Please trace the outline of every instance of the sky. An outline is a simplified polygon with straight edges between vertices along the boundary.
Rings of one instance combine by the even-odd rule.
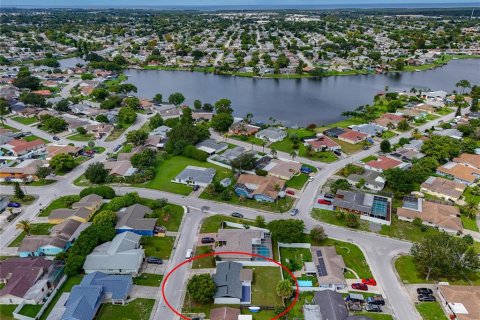
[[[142,6],[173,6],[177,7],[182,6],[226,6],[230,5],[235,6],[254,6],[252,5],[267,6],[324,5],[333,6],[338,5],[342,6],[347,5],[372,5],[379,4],[379,6],[387,4],[391,6],[396,3],[403,7],[407,3],[415,4],[419,5],[429,3],[447,4],[457,3],[478,5],[478,0],[0,0],[1,6],[21,6],[54,7],[80,7],[103,6],[125,6],[129,7]]]

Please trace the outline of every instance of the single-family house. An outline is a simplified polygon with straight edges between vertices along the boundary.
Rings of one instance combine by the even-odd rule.
[[[442,284],[438,286],[438,293],[442,305],[450,316],[449,318],[455,320],[473,320],[480,319],[480,309],[479,305],[480,301],[480,286],[460,285],[446,285]]]
[[[105,169],[109,170],[109,174],[113,176],[126,177],[131,176],[136,172],[136,168],[134,168],[129,160],[124,160],[122,161],[105,161],[104,164]]]
[[[278,197],[282,195],[281,193],[285,186],[285,181],[276,177],[272,176],[266,176],[266,177],[249,174],[241,174],[238,179],[236,184],[234,188],[238,197],[242,196],[249,199],[254,199],[260,202],[272,202],[276,201]]]
[[[97,139],[99,139],[107,135],[113,130],[113,126],[110,124],[101,123],[97,124],[89,124],[85,126],[86,131],[87,129],[87,134],[91,134],[92,135]]]
[[[360,192],[342,190],[338,190],[332,203],[334,210],[344,211],[359,214],[361,219],[389,225],[391,220],[391,207],[392,199],[387,197]]]
[[[381,172],[382,172],[389,169],[399,168],[404,169],[410,166],[410,164],[389,157],[383,156],[381,156],[376,159],[368,161],[364,166],[365,169]]]
[[[341,293],[330,290],[323,290],[321,291],[316,291],[314,297],[314,305],[304,305],[305,320],[321,320],[325,319],[332,320],[348,320],[352,319],[365,320],[370,318],[356,318],[356,316],[349,316],[349,312],[346,306],[345,301]]]
[[[304,140],[304,144],[305,146],[310,145],[314,151],[330,151],[341,150],[341,146],[333,140],[327,136],[322,134],[318,134],[316,139],[308,139]]]
[[[435,227],[447,232],[456,234],[463,231],[463,226],[460,217],[460,212],[458,208],[454,206],[428,201],[420,198],[406,197],[405,196],[402,207],[397,209],[397,215],[400,220],[408,221],[412,222],[416,217],[422,220],[423,224]]]
[[[5,156],[25,158],[29,158],[43,150],[46,146],[44,141],[40,139],[36,139],[31,141],[27,141],[23,139],[14,139],[5,144],[0,147],[0,148],[4,150],[4,154]]]
[[[478,154],[472,154],[464,153],[457,157],[452,160],[452,161],[456,163],[468,166],[476,169],[480,169],[480,155]]]
[[[444,91],[440,90],[436,91],[426,92],[422,93],[422,97],[425,99],[442,100],[444,100],[446,97],[448,93]]]
[[[442,199],[448,201],[455,202],[459,200],[465,190],[467,186],[462,183],[439,177],[435,177],[431,176],[426,181],[422,183],[420,187],[420,191]]]
[[[433,135],[450,137],[459,140],[461,140],[463,136],[463,133],[457,129],[451,128],[449,129],[442,129],[435,131],[432,133]]]
[[[133,285],[133,281],[131,275],[110,275],[100,272],[97,272],[85,275],[80,284],[73,286],[64,306],[60,320],[93,320],[103,302],[110,301],[114,304],[125,304]]]
[[[141,236],[132,232],[127,231],[116,235],[112,241],[104,243],[96,247],[86,258],[83,268],[87,274],[98,271],[110,274],[132,274],[133,276],[137,275],[143,262],[145,256],[144,249],[141,248],[140,242]]]
[[[212,112],[207,112],[203,111],[205,112],[192,112],[192,119],[198,122],[201,121],[211,121],[214,115],[214,113]]]
[[[219,307],[221,308],[217,308],[211,309],[209,319],[212,320],[237,320],[240,318],[238,318],[240,314],[240,309],[238,309],[230,307]]]
[[[384,128],[388,128],[393,127],[391,128],[396,128],[401,121],[405,119],[401,114],[393,113],[385,113],[379,118],[375,120],[374,121],[375,124]]]
[[[152,130],[151,134],[154,135],[158,135],[162,137],[162,138],[166,138],[169,131],[170,132],[172,129],[170,127],[163,125],[159,127],[158,127],[153,130]]]
[[[37,159],[30,159],[26,160],[14,167],[0,167],[0,182],[29,182],[39,180],[36,174],[38,167],[46,166],[45,165],[44,161]]]
[[[283,159],[277,159],[267,158],[270,160],[261,163],[257,168],[268,172],[268,175],[279,178],[285,180],[290,180],[294,176],[299,174],[302,166],[300,162]]]
[[[59,145],[51,144],[46,147],[46,160],[49,161],[55,156],[59,154],[66,154],[71,155],[75,157],[79,155],[84,149],[84,147],[80,147],[68,145]]]
[[[445,177],[453,179],[458,182],[462,183],[469,186],[477,181],[480,177],[480,170],[467,165],[462,164],[454,162],[449,162],[440,166],[436,169],[436,173]]]
[[[414,150],[418,152],[420,152],[422,148],[424,141],[419,139],[413,139],[415,140],[410,140],[410,142],[409,143],[404,145],[403,148],[405,149]]]
[[[244,252],[256,254],[269,258],[273,258],[272,244],[270,234],[264,230],[258,229],[219,229],[216,238],[215,252]],[[227,255],[218,255],[219,259],[223,261],[249,261],[262,260],[262,258],[243,254],[231,254]]]
[[[178,107],[174,105],[164,104],[157,106],[156,104],[154,107],[155,111],[165,120],[173,118],[179,118],[182,114],[182,107]]]
[[[229,261],[227,262],[221,262],[217,264],[215,273],[212,277],[215,283],[216,289],[214,296],[214,304],[228,304],[232,305],[239,304],[251,304],[251,285],[253,278],[253,269],[243,269],[243,265],[237,262]]]
[[[270,127],[257,132],[255,135],[256,138],[271,142],[275,142],[282,141],[287,135],[287,134],[283,129],[275,127]]]
[[[183,184],[190,185],[196,185],[205,187],[209,185],[213,180],[216,173],[216,170],[212,168],[208,168],[193,166],[187,166],[183,171],[178,174],[175,178],[170,181]]]
[[[22,241],[18,249],[18,255],[21,257],[49,256],[54,256],[67,250],[69,246],[69,241],[62,238],[48,235],[32,235],[30,236],[26,236]]]
[[[355,173],[348,176],[347,180],[351,185],[355,186],[361,182],[364,182],[363,187],[371,190],[378,191],[382,191],[385,186],[386,180],[382,177],[382,173],[375,171],[366,169],[363,173]]]
[[[115,228],[117,233],[127,232],[132,232],[140,235],[147,236],[153,236],[155,232],[154,231],[156,224],[157,218],[145,218],[145,215],[151,214],[152,210],[146,206],[139,204],[134,204],[134,205],[121,209],[117,214],[117,223]]]
[[[403,148],[399,148],[394,151],[390,153],[390,156],[403,162],[411,162],[422,158],[426,155],[424,154],[415,150]]]
[[[365,134],[369,137],[375,137],[382,134],[386,129],[386,128],[373,123],[369,123],[371,124],[362,124],[351,127],[353,131],[360,132]]]
[[[342,141],[352,144],[355,144],[362,141],[366,140],[368,137],[368,135],[362,132],[355,131],[348,129],[350,130],[345,130],[344,133],[340,134],[337,138]]]
[[[72,204],[72,209],[86,208],[87,209],[92,212],[94,212],[98,210],[103,203],[103,198],[100,196],[96,194],[91,194],[85,196],[79,200],[79,201]]]
[[[340,128],[336,127],[335,127],[333,128],[328,129],[323,132],[326,136],[330,137],[337,138],[341,135],[350,130],[346,129]]]
[[[200,142],[195,145],[196,148],[205,152],[211,155],[218,153],[219,153],[228,149],[228,144],[227,144],[223,142],[218,142],[212,139],[207,139],[205,140]]]
[[[306,272],[311,274],[317,277],[319,287],[323,289],[327,289],[335,291],[347,289],[348,287],[344,274],[346,267],[345,263],[342,257],[336,253],[335,247],[331,246],[326,246],[322,247],[311,247],[312,259],[313,262],[306,262]]]
[[[93,214],[94,212],[82,207],[80,208],[72,209],[64,208],[56,209],[51,211],[50,215],[48,217],[48,222],[52,224],[58,224],[71,219],[75,220],[81,223],[88,222]]]
[[[260,127],[253,125],[247,123],[242,120],[243,121],[238,121],[232,124],[229,130],[229,134],[234,135],[244,135],[249,136],[257,133],[260,129]]]

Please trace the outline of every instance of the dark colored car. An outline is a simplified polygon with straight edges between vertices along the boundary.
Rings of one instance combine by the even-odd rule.
[[[366,284],[362,283],[354,283],[351,285],[352,289],[353,289],[365,291],[368,291],[368,286]]]
[[[122,147],[122,145],[118,145],[114,148],[114,152],[115,152],[121,149]]]
[[[199,190],[200,186],[196,185],[193,186],[193,191],[195,191]]]
[[[324,195],[324,198],[330,199],[334,199],[335,197],[335,195],[327,193]]]
[[[365,310],[368,312],[382,312],[382,309],[377,305],[372,304],[368,304],[365,306]]]
[[[10,202],[8,205],[8,207],[14,208],[18,208],[21,207],[21,204],[17,202]]]
[[[202,244],[206,244],[215,242],[215,239],[211,237],[203,237],[201,240]]]
[[[155,257],[147,257],[146,259],[147,263],[154,264],[163,264],[163,260],[161,258]]]
[[[244,218],[244,215],[240,213],[236,212],[234,212],[230,215],[233,217],[240,218]]]
[[[341,156],[341,151],[337,150],[335,150],[333,151],[335,155],[340,156]]]
[[[418,300],[421,302],[436,302],[436,298],[434,296],[430,295],[418,295]]]
[[[364,145],[363,150],[368,150],[369,148],[369,146],[365,146]]]
[[[301,170],[302,173],[304,173],[308,174],[313,172],[313,170],[311,168],[307,167],[302,167]]]
[[[433,293],[434,292],[430,289],[426,288],[417,288],[417,294],[422,295],[432,295]]]
[[[381,295],[376,296],[368,297],[366,300],[367,303],[374,305],[385,305],[385,301]]]
[[[60,138],[56,136],[53,136],[53,140],[58,141],[60,140]]]

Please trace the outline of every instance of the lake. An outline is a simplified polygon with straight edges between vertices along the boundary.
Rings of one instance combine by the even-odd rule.
[[[473,83],[480,84],[480,59],[451,60],[447,65],[436,69],[418,72],[391,73],[380,75],[335,76],[316,79],[305,78],[301,79],[261,79],[216,75],[208,73],[181,71],[145,70],[129,69],[124,72],[128,75],[128,82],[137,86],[138,90],[137,96],[151,99],[157,93],[161,93],[166,100],[171,93],[177,91],[184,94],[187,104],[192,105],[195,98],[212,104],[220,98],[227,98],[231,100],[235,116],[244,117],[248,112],[252,112],[256,121],[267,121],[271,117],[290,126],[296,125],[303,126],[313,123],[320,125],[342,120],[341,113],[359,106],[372,103],[374,95],[383,90],[388,85],[391,91],[405,90],[409,91],[412,87],[424,89],[452,91],[459,80],[466,79]],[[81,61],[73,58],[67,62],[74,65]]]

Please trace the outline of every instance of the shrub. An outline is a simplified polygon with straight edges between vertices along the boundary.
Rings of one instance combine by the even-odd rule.
[[[417,218],[414,218],[413,222],[412,222],[415,226],[420,227],[423,225],[422,221],[419,217],[415,217]]]
[[[140,199],[137,193],[128,193],[123,196],[114,198],[107,204],[106,209],[109,210],[114,211],[118,211],[123,208],[126,207],[130,206],[139,202]]]
[[[185,147],[183,151],[183,155],[189,158],[203,162],[205,162],[209,156],[210,155],[206,152],[198,149],[192,145],[189,145]]]
[[[80,197],[84,197],[91,194],[95,194],[100,196],[105,199],[112,199],[115,197],[115,193],[114,189],[109,186],[93,186],[95,187],[90,187],[83,189],[80,193]]]
[[[359,220],[359,216],[353,213],[349,213],[345,215],[345,223],[347,227],[352,228],[358,228],[360,223]]]
[[[267,176],[268,174],[269,173],[265,170],[261,169],[258,169],[255,171],[256,175],[261,176]]]

